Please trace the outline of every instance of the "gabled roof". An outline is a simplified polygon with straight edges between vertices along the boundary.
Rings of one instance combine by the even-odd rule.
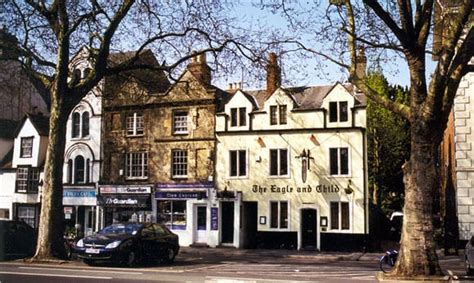
[[[49,117],[41,114],[37,114],[27,113],[18,125],[15,132],[15,137],[17,137],[26,120],[29,119],[33,125],[40,136],[48,136],[49,134]]]
[[[18,121],[15,121],[7,119],[0,119],[0,138],[9,139],[14,139],[15,137],[15,131],[19,123]]]

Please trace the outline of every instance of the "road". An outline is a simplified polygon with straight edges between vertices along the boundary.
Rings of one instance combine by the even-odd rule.
[[[105,282],[184,282],[227,283],[295,282],[376,282],[375,275],[379,271],[376,256],[362,258],[358,257],[335,255],[326,255],[310,256],[298,254],[282,254],[278,251],[270,252],[252,252],[232,251],[230,255],[226,250],[222,253],[209,249],[209,251],[184,250],[176,259],[176,263],[169,265],[158,264],[133,268],[127,268],[105,265],[90,267],[77,260],[61,264],[27,264],[18,261],[0,263],[0,283],[30,282],[34,283],[51,282],[55,283],[64,282],[70,283],[77,282],[86,283]],[[441,258],[442,267],[445,271],[449,270],[460,278],[466,280],[470,278],[462,278],[463,269],[461,257]]]

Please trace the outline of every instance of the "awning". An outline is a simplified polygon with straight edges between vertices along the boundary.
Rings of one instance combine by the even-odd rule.
[[[108,194],[104,195],[99,195],[97,199],[100,206],[107,207],[136,208],[151,209],[151,194]]]

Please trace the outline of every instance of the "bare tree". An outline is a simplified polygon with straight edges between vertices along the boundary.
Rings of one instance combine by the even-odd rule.
[[[45,163],[43,193],[37,249],[33,260],[52,259],[63,255],[62,232],[63,211],[62,207],[63,179],[63,170],[66,125],[69,115],[75,105],[106,76],[117,74],[129,70],[143,68],[162,70],[172,75],[173,70],[192,57],[206,52],[218,56],[218,52],[225,51],[227,55],[240,54],[249,58],[255,54],[241,43],[252,33],[236,29],[231,18],[226,15],[226,6],[217,1],[175,1],[121,0],[107,1],[95,0],[85,1],[79,0],[25,1],[5,0],[0,5],[0,11],[8,27],[20,41],[17,52],[20,56],[12,59],[18,59],[46,101],[50,102],[50,119],[49,142]],[[72,56],[85,46],[90,50],[88,59],[92,67],[87,76],[81,80],[70,79],[70,65]],[[117,64],[109,64],[109,54],[126,49],[134,50],[135,54],[131,59]],[[146,49],[152,49],[162,64],[157,65],[147,65],[139,60],[139,55]],[[172,62],[167,64],[165,59]]]
[[[411,145],[410,159],[403,166],[405,190],[404,218],[399,259],[391,275],[411,277],[426,275],[441,275],[443,271],[439,267],[433,235],[433,198],[440,185],[436,164],[437,153],[454,99],[456,91],[463,76],[472,69],[468,63],[474,53],[473,4],[471,0],[454,1],[449,10],[438,9],[436,19],[441,20],[446,17],[442,31],[435,37],[441,37],[439,49],[431,50],[431,36],[433,36],[433,15],[438,1],[430,0],[423,1],[395,0],[378,1],[374,0],[355,1],[345,0],[330,0],[328,9],[320,9],[322,1],[315,1],[315,7],[291,5],[290,1],[268,1],[267,6],[283,12],[290,20],[291,27],[300,32],[300,39],[283,43],[292,47],[287,49],[307,52],[339,66],[348,73],[348,79],[360,89],[371,99],[409,121],[410,125]],[[391,100],[368,85],[363,72],[358,72],[363,63],[364,51],[372,61],[385,68],[392,65],[394,69],[400,68],[394,63],[400,58],[406,62],[410,78],[409,85],[409,102],[405,104]],[[428,75],[426,58],[435,54],[438,58],[433,74]],[[310,17],[302,17],[307,12],[311,12]],[[325,10],[318,15],[317,11]]]

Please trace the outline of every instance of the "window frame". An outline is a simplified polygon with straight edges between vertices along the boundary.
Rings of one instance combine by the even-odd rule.
[[[244,178],[248,177],[248,154],[247,150],[243,149],[238,149],[234,150],[229,150],[229,175],[228,173],[229,178]],[[233,162],[232,158],[233,160],[232,154],[235,153],[235,159],[236,157],[235,164],[236,162],[235,167],[236,174],[232,175]],[[243,162],[245,172],[243,175],[241,171],[242,165],[242,158],[241,154],[243,153],[245,154]]]
[[[339,231],[340,232],[348,232],[352,231],[352,223],[350,215],[351,215],[351,206],[349,201],[330,201],[329,210],[330,210],[329,217],[330,215],[329,224],[329,229],[335,232]],[[333,211],[333,207],[337,209],[337,211]],[[343,213],[343,205],[345,212],[347,213]],[[342,226],[347,222],[347,226]],[[337,225],[337,227],[333,226]]]
[[[142,180],[148,178],[148,152],[144,151],[137,151],[135,152],[127,152],[125,155],[125,180]],[[137,161],[141,161],[139,165]],[[134,172],[138,168],[140,169]]]
[[[329,150],[329,175],[335,177],[342,176],[346,177],[351,175],[351,166],[350,150],[349,146],[342,146],[340,147],[330,147]],[[346,160],[343,160],[343,155],[341,154],[341,150],[346,150],[347,156],[346,155]],[[336,152],[336,164],[333,164],[333,152]],[[334,166],[334,165],[338,167],[336,169],[337,171],[338,172],[333,172]],[[347,170],[347,174],[343,172],[343,169]],[[345,162],[345,168],[341,165]]]
[[[277,105],[270,105],[269,112],[270,110],[270,125],[285,125],[288,123],[287,106],[286,104],[279,104]]]
[[[289,230],[290,228],[290,218],[291,220],[290,213],[290,201],[288,200],[269,200],[269,215],[268,228],[272,230]],[[282,203],[284,203],[286,207],[286,220],[282,215]],[[277,209],[276,226],[273,224],[275,224],[274,219],[273,209],[275,204]],[[284,224],[286,224],[286,227],[284,227]]]
[[[38,193],[39,189],[38,190],[40,173],[38,168],[29,166],[18,166],[16,170],[15,193],[34,194]],[[24,189],[20,189],[20,184]],[[20,171],[24,171],[22,172],[20,174]],[[21,174],[21,178],[20,177]]]
[[[131,137],[144,136],[145,132],[145,118],[143,113],[134,112],[132,113],[128,113],[125,118],[125,128],[126,135],[127,137]]]
[[[188,178],[189,171],[188,168],[189,162],[189,158],[188,151],[185,149],[172,149],[171,156],[171,177],[174,179],[184,179]],[[177,162],[176,158],[184,159],[179,162]],[[182,156],[175,156],[175,154],[179,154],[181,152]],[[183,172],[186,174],[177,174],[181,172]]]
[[[349,121],[349,106],[348,101],[330,101],[329,104],[329,122],[332,123],[344,123]]]
[[[274,178],[289,177],[290,175],[290,151],[286,148],[273,148],[269,149],[269,168],[268,173],[269,177]],[[282,174],[282,156],[281,152],[286,150],[286,173]],[[276,174],[272,174],[273,166],[272,150],[277,152],[276,161],[277,161],[276,166],[277,173]]]
[[[20,158],[31,158],[33,155],[34,137],[35,136],[30,136],[26,137],[21,137],[20,140]],[[30,145],[25,146],[25,144],[28,140],[30,143]],[[28,152],[29,150],[29,154],[28,156]],[[26,153],[24,152],[27,151]]]
[[[247,114],[246,107],[232,107],[234,108],[230,108],[230,127],[245,127],[247,124]]]
[[[173,111],[172,120],[173,124],[172,126],[173,134],[176,135],[185,135],[189,134],[189,124],[188,120],[189,112],[188,110],[175,110]]]

